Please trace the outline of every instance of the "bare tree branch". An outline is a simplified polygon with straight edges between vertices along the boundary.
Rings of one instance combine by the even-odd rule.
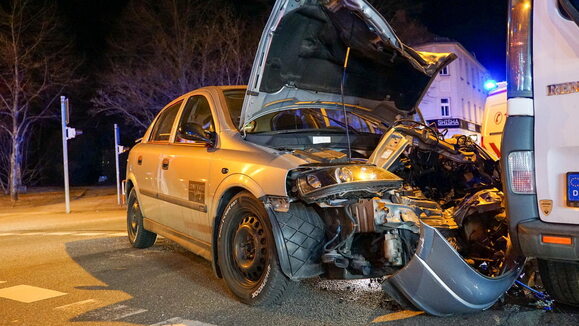
[[[12,200],[17,200],[19,188],[22,184],[23,176],[35,175],[35,171],[26,171],[23,164],[26,160],[26,148],[33,125],[44,119],[55,117],[53,103],[64,87],[75,82],[74,73],[79,64],[78,60],[73,59],[71,43],[64,37],[58,14],[54,5],[54,0],[31,1],[27,0],[9,0],[7,5],[0,6],[0,66],[10,68],[0,70],[0,113],[3,118],[0,122],[0,162],[7,162],[8,172],[5,167],[0,174],[0,185],[4,190],[8,187]]]
[[[263,26],[261,21],[256,19],[249,22],[236,16],[229,2],[220,0],[208,1],[197,0],[179,1],[148,1],[131,1],[114,39],[110,40],[109,68],[101,77],[101,86],[92,102],[95,107],[93,114],[119,115],[128,123],[141,129],[146,129],[160,109],[177,96],[200,87],[211,85],[242,84],[248,79],[259,36]]]

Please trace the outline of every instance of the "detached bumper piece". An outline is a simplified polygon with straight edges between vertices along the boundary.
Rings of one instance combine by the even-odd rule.
[[[490,307],[510,288],[520,273],[523,264],[514,264],[513,268],[498,278],[489,278],[472,269],[437,230],[421,222],[421,237],[416,253],[410,262],[401,270],[388,279],[389,285],[399,291],[413,304],[418,308],[432,315],[443,316],[481,311]],[[512,266],[507,262],[506,266]]]

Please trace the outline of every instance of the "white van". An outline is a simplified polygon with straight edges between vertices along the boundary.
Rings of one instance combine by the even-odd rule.
[[[502,137],[507,115],[507,95],[506,82],[497,83],[496,88],[489,92],[489,94],[486,100],[481,131],[481,146],[498,158],[502,157],[500,152]]]
[[[502,172],[512,243],[525,256],[538,258],[541,276],[547,290],[559,302],[579,306],[579,45],[579,0],[510,0],[507,89],[507,118],[502,141]]]

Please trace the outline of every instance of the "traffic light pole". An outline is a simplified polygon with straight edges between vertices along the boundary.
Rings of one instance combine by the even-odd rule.
[[[68,152],[67,143],[68,137],[67,133],[68,113],[68,99],[64,96],[60,96],[61,104],[61,117],[62,135],[63,157],[63,170],[64,176],[65,198],[65,209],[67,214],[71,213],[70,212],[70,195],[69,182],[68,159]]]

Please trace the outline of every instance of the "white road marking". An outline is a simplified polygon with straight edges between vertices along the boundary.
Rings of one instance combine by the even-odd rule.
[[[108,235],[110,236],[127,236],[127,232],[121,232],[117,233],[112,233]]]
[[[0,236],[8,236],[15,235],[18,233],[0,233]]]
[[[175,317],[159,323],[153,324],[150,326],[214,326],[216,325],[193,320],[189,320],[183,319],[179,317]]]
[[[7,281],[0,281],[0,284],[7,283]]]
[[[84,233],[77,233],[73,235],[82,236],[93,236],[102,235],[106,233],[98,232],[88,232]]]
[[[30,303],[50,298],[66,295],[67,293],[51,290],[33,286],[25,285],[16,286],[0,289],[0,298],[4,298],[13,300],[25,303]]]
[[[49,232],[51,233],[46,233],[46,235],[67,235],[74,234],[74,232]]]
[[[22,233],[19,235],[34,236],[38,235],[42,235],[45,233],[43,232],[30,232],[26,233]]]
[[[84,305],[93,303],[97,303],[97,301],[93,299],[89,299],[87,300],[81,301],[65,305],[60,306],[53,308],[56,310],[65,310],[71,308],[76,308],[76,307]]]
[[[91,315],[94,315],[94,318],[98,318],[98,320],[108,321],[117,320],[138,314],[148,311],[145,309],[141,309],[129,307],[125,305],[118,304],[118,305],[109,306],[99,310],[92,312]]]

